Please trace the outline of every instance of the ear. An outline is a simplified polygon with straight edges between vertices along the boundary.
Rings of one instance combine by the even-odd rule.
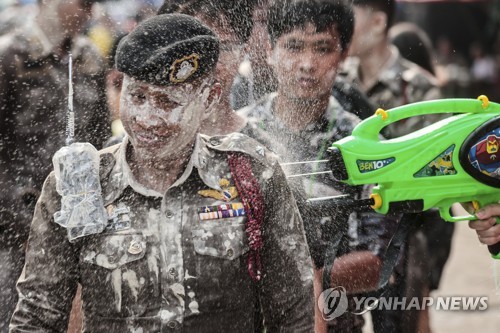
[[[267,58],[267,64],[271,66],[272,67],[274,67],[276,63],[275,57],[275,53],[274,50],[276,49],[271,47],[266,50]]]
[[[208,118],[215,109],[219,103],[221,97],[222,91],[221,85],[219,82],[215,82],[210,88],[209,96],[208,97],[205,102],[205,112],[204,119]]]
[[[347,57],[349,53],[349,51],[350,43],[349,46],[348,44],[344,50],[342,50],[341,57],[340,61],[343,62]]]
[[[386,14],[384,12],[380,11],[375,11],[372,15],[373,22],[372,31],[378,34],[386,34],[388,23],[388,18]]]

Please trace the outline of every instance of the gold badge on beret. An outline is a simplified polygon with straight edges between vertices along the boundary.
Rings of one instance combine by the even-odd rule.
[[[183,82],[188,79],[191,75],[195,73],[199,67],[199,54],[194,53],[189,56],[183,57],[174,61],[170,67],[170,74],[169,78],[172,83],[179,83]]]

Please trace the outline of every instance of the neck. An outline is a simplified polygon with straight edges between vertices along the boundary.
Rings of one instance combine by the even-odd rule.
[[[386,41],[381,43],[370,52],[361,56],[360,57],[360,72],[359,74],[363,88],[366,92],[368,90],[377,82],[381,72],[383,71],[385,66],[389,60],[391,58],[392,54],[389,43]]]
[[[226,135],[233,132],[237,132],[244,128],[246,124],[246,120],[235,112],[231,107],[229,102],[229,98],[219,103],[217,112],[212,112],[211,116],[206,120],[202,126],[201,132],[205,134],[210,136],[217,135]]]
[[[297,131],[302,129],[311,123],[319,119],[325,112],[328,106],[330,95],[326,95],[318,99],[312,100],[306,100],[291,98],[287,98],[284,94],[279,93],[275,101],[274,110],[274,114],[291,129]]]
[[[179,178],[186,167],[188,163],[194,148],[194,144],[188,148],[180,149],[172,153],[165,157],[160,158],[153,156],[149,156],[132,148],[131,154],[127,154],[130,167],[134,176],[139,183],[146,187],[154,190],[159,193],[165,193],[170,186]]]

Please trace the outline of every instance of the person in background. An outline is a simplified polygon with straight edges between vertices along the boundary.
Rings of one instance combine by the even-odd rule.
[[[446,223],[437,216],[437,212],[428,212],[427,215],[432,214],[435,216],[429,223],[422,223],[421,229],[426,240],[426,245],[427,249],[422,256],[426,260],[422,260],[420,264],[426,266],[424,270],[429,273],[428,285],[429,291],[438,289],[442,273],[450,254],[452,237],[454,232],[454,223]],[[392,43],[396,46],[403,57],[418,65],[433,75],[436,74],[435,64],[436,60],[430,39],[424,31],[414,24],[408,23],[399,23],[389,28],[389,36]]]
[[[94,0],[41,0],[38,4],[38,14],[16,29],[0,37],[0,268],[0,300],[0,331],[5,331],[16,302],[15,283],[21,272],[24,261],[24,245],[28,236],[30,222],[45,178],[51,170],[53,153],[65,145],[66,131],[66,117],[68,105],[68,57],[71,52],[73,59],[73,76],[75,124],[75,140],[82,142],[89,142],[100,149],[109,134],[109,119],[105,93],[105,77],[106,65],[93,44],[81,33],[90,16]]]
[[[221,86],[220,109],[203,124],[202,133],[210,135],[221,135],[239,131],[247,124],[244,119],[235,113],[230,103],[231,87],[239,65],[243,57],[243,49],[245,44],[250,38],[253,25],[252,12],[257,0],[245,0],[241,1],[223,0],[218,1],[204,0],[166,0],[159,10],[157,14],[179,13],[191,15],[207,25],[218,35],[221,41],[220,54],[216,77]]]
[[[393,23],[395,0],[354,0],[355,26],[353,38],[348,57],[340,74],[363,91],[376,107],[387,110],[405,104],[441,98],[440,91],[434,76],[416,64],[404,59],[398,50],[390,41],[389,30]],[[429,260],[426,258],[427,250],[426,238],[421,226],[425,224],[444,224],[437,211],[430,211],[419,214],[405,214],[403,219],[411,219],[414,230],[410,231],[405,240],[406,246],[403,258],[396,268],[393,281],[385,292],[387,296],[404,297],[409,300],[415,297],[421,298],[428,295],[430,288]],[[371,312],[374,331],[378,333],[399,332],[430,332],[428,310],[416,311],[380,310],[376,309]],[[382,134],[389,140],[415,131],[442,119],[448,115],[434,114],[408,118],[386,126]],[[452,236],[448,234],[444,236],[448,245]]]
[[[242,132],[256,139],[279,156],[303,218],[309,245],[316,270],[315,285],[317,298],[322,291],[322,274],[329,274],[332,282],[330,288],[343,286],[350,295],[377,289],[382,255],[397,221],[375,214],[351,214],[350,210],[339,208],[332,211],[314,208],[305,202],[309,198],[338,195],[344,192],[358,198],[362,189],[349,187],[334,181],[327,173],[329,166],[316,162],[326,158],[326,151],[332,142],[349,135],[354,127],[360,120],[355,115],[344,110],[331,93],[339,65],[347,54],[353,30],[353,10],[346,2],[337,0],[279,0],[271,3],[267,20],[271,46],[268,58],[278,81],[277,91],[267,95],[254,104],[237,111],[248,118],[248,125]],[[318,310],[316,314],[316,332],[361,332],[363,317],[352,314],[353,299],[349,296],[350,310],[327,324]],[[326,256],[337,236],[341,236],[337,257],[331,269],[332,258]],[[324,170],[324,174],[307,175]]]
[[[272,1],[268,0],[258,0],[258,4],[253,11],[253,19],[254,23],[251,36],[245,47],[245,59],[240,65],[238,72],[234,80],[231,95],[231,104],[235,110],[254,104],[267,94],[276,91],[277,87],[277,80],[273,68],[268,62],[268,54],[271,48],[267,26],[267,12],[269,5]],[[337,76],[332,89],[332,94],[345,110],[354,114],[363,119],[373,115],[376,109],[368,99],[365,94],[348,82]]]

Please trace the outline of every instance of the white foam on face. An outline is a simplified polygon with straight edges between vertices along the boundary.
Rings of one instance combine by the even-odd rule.
[[[214,103],[207,107],[207,102],[211,91],[207,80],[196,86],[189,84],[174,86],[158,86],[134,80],[125,75],[124,80],[120,107],[123,122],[133,145],[135,140],[132,128],[137,128],[133,125],[134,120],[147,134],[150,139],[154,141],[163,139],[166,143],[161,145],[161,149],[157,147],[151,155],[159,159],[173,155],[192,143],[207,110],[214,107]],[[161,103],[162,98],[169,101],[170,105],[177,104],[178,106],[172,108],[167,105]],[[140,101],[136,101],[136,94],[142,95]]]

